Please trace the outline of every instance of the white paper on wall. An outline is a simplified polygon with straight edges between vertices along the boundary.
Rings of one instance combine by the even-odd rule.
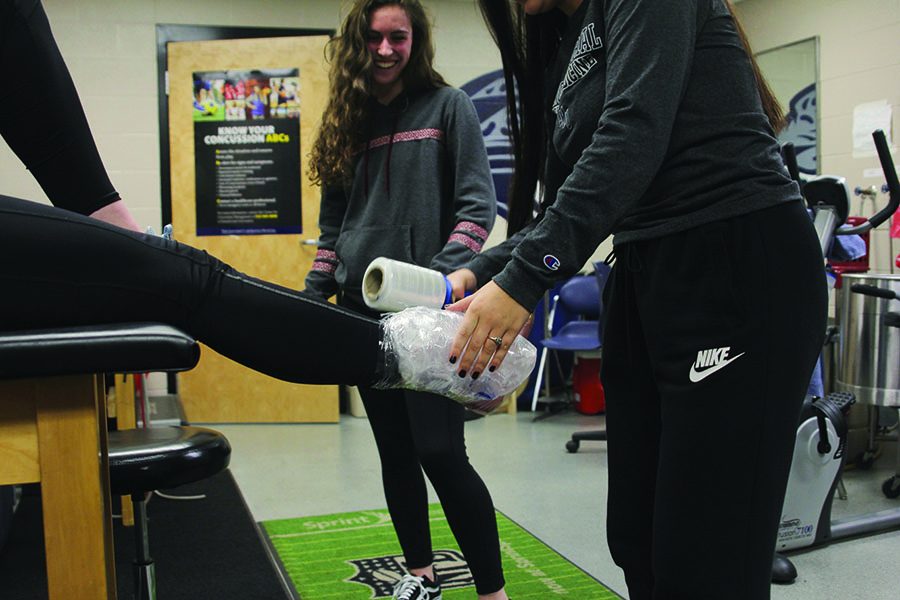
[[[872,136],[873,131],[877,129],[883,129],[889,148],[892,144],[891,133],[892,111],[891,105],[885,99],[858,105],[853,110],[853,157],[856,158],[875,155],[876,153]]]

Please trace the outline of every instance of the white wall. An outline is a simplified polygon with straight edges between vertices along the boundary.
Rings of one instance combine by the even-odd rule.
[[[874,154],[853,155],[853,108],[864,103],[885,100],[893,109],[893,155],[897,158],[900,111],[900,0],[743,0],[736,8],[756,52],[762,51],[814,36],[819,38],[820,89],[818,99],[820,115],[819,135],[821,144],[819,163],[821,173],[845,176],[852,191],[856,187],[881,186],[885,179],[879,175],[867,174],[880,166]],[[890,240],[887,225],[873,232],[870,265],[878,272],[898,272],[892,260],[900,250],[900,239]],[[874,211],[871,202],[863,206],[855,196],[850,214],[870,214]],[[886,203],[886,195],[879,194],[878,205]]]

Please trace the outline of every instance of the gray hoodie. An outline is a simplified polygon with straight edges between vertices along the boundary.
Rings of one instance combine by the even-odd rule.
[[[380,256],[428,267],[446,274],[463,266],[481,249],[493,225],[496,214],[496,199],[479,120],[472,102],[463,91],[448,86],[416,93],[403,93],[386,106],[371,100],[366,143],[356,154],[353,182],[349,190],[340,185],[324,187],[321,200],[319,250],[311,271],[306,279],[306,290],[326,298],[341,290],[359,298],[362,277],[369,263]]]
[[[751,66],[723,0],[585,0],[569,20],[547,89],[556,91],[552,106],[543,209],[539,219],[499,246],[477,256],[469,265],[481,284],[491,278],[524,307],[532,309],[547,289],[576,273],[606,237],[613,233],[613,245],[656,238],[801,198],[798,189],[784,170],[777,141],[762,107]]]

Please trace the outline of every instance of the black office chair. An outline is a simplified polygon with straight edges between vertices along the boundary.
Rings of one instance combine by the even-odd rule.
[[[597,329],[598,340],[600,340],[600,346],[602,349],[602,325],[603,303],[603,291],[608,280],[611,270],[611,266],[605,262],[599,261],[594,264],[594,276],[596,277],[599,290],[599,303],[597,311],[598,316]],[[566,448],[568,452],[573,453],[577,452],[582,441],[605,441],[607,437],[606,429],[599,429],[593,430],[578,431],[572,434],[571,439],[566,442]]]

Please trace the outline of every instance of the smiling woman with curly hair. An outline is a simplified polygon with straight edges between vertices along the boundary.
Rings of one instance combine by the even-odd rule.
[[[322,124],[312,150],[309,164],[312,182],[327,184],[337,183],[350,174],[354,152],[364,140],[364,132],[360,129],[366,118],[366,106],[373,93],[373,57],[367,49],[369,30],[369,14],[380,6],[394,5],[402,7],[408,16],[412,30],[413,43],[408,62],[400,75],[405,91],[434,89],[448,85],[432,65],[435,53],[430,26],[426,12],[418,1],[400,0],[374,0],[369,2],[357,2],[345,18],[340,34],[330,40],[326,48],[326,58],[331,66],[329,100],[322,118]]]
[[[496,201],[479,119],[467,94],[448,85],[433,66],[434,52],[429,20],[419,0],[357,0],[346,16],[338,36],[329,43],[326,53],[330,64],[330,95],[310,160],[311,179],[322,186],[317,258],[306,281],[306,291],[325,299],[337,293],[340,305],[375,317],[362,300],[361,287],[364,271],[374,258],[383,257],[424,266],[446,274],[460,268],[481,249],[494,222]],[[432,600],[441,598],[440,582],[433,565],[424,474],[430,479],[471,571],[480,599],[506,599],[495,516],[490,493],[465,456],[464,409],[439,395],[361,388],[360,392],[379,450],[386,499],[409,572],[397,583],[394,598]]]

